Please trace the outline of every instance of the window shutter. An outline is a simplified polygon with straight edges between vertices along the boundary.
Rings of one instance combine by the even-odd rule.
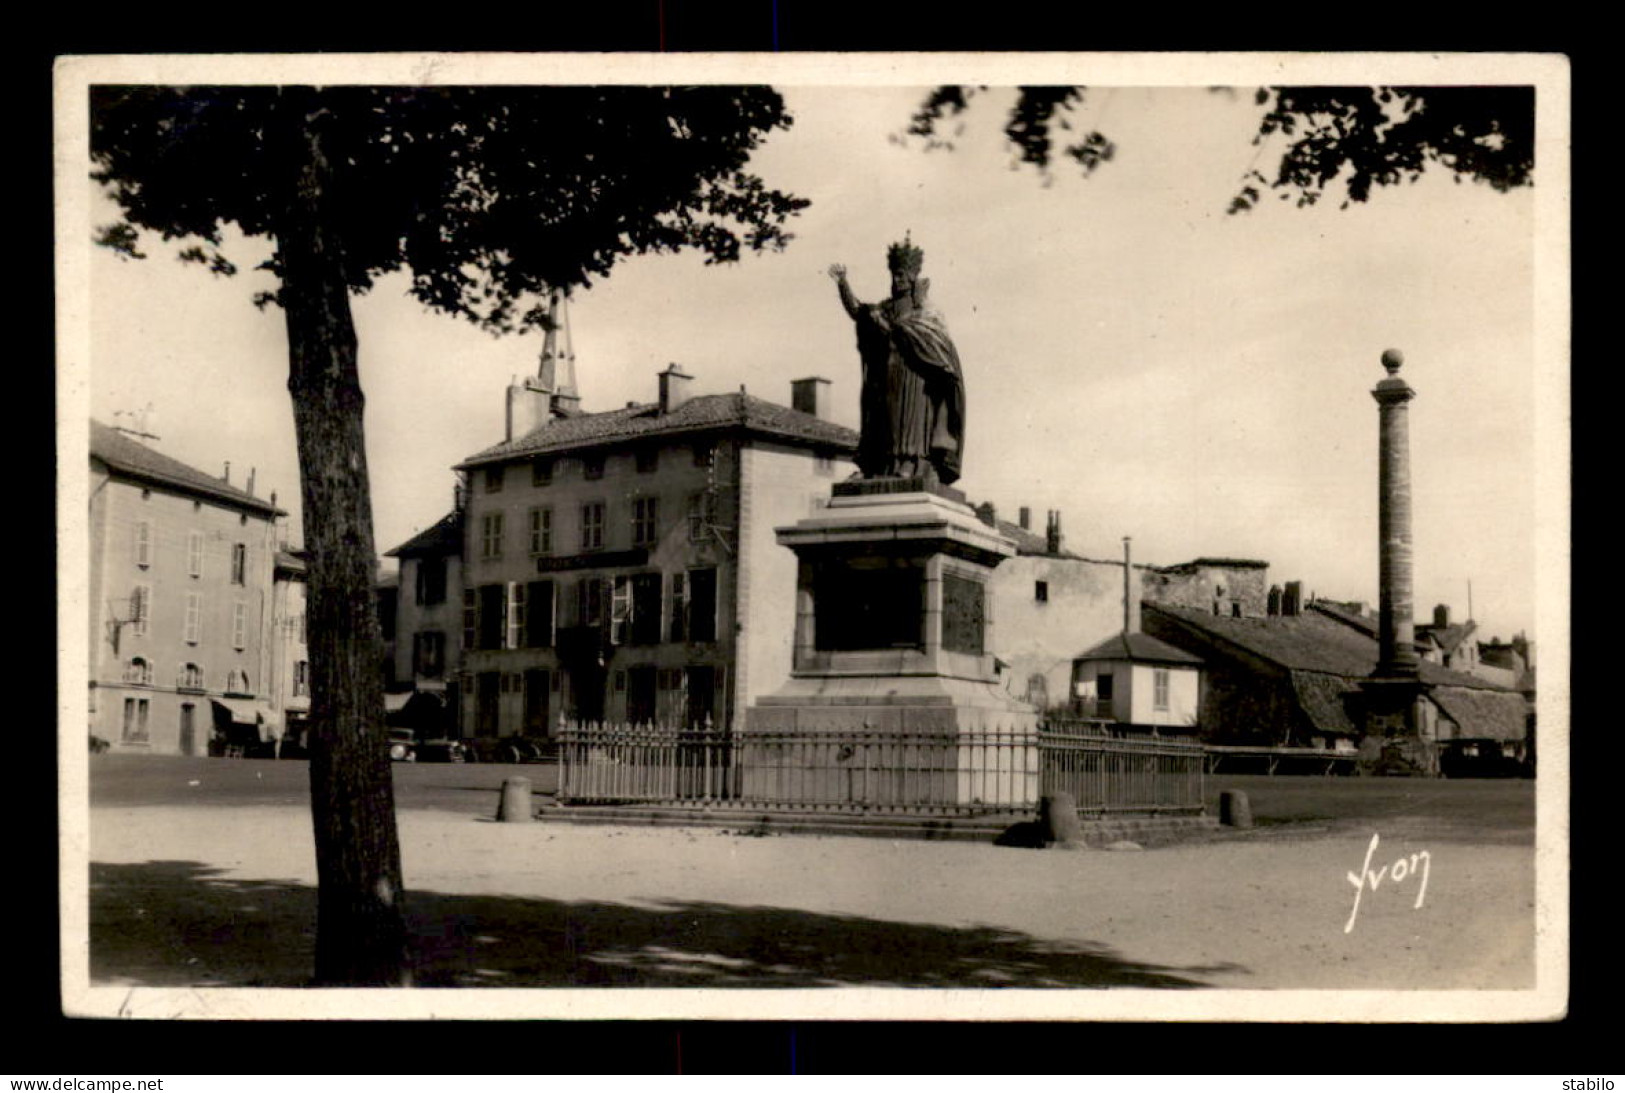
[[[247,616],[247,608],[245,603],[238,602],[233,605],[233,622],[232,639],[234,648],[240,650],[244,649],[246,644]]]
[[[184,619],[183,640],[192,644],[199,643],[201,636],[201,595],[197,593],[187,593]]]
[[[203,536],[201,532],[194,531],[189,533],[188,542],[188,570],[190,575],[196,577],[202,575],[203,563],[203,551],[204,547]]]
[[[670,622],[670,640],[674,642],[685,641],[687,636],[687,611],[688,605],[686,587],[686,576],[682,571],[672,575],[672,584]]]
[[[507,582],[505,589],[505,602],[506,636],[505,649],[517,649],[523,646],[523,627],[525,611],[525,585],[517,582]]]
[[[467,587],[463,592],[463,634],[462,647],[465,652],[473,650],[475,646],[478,620],[478,600],[475,590]]]
[[[614,577],[611,604],[611,642],[615,644],[624,644],[628,639],[633,607],[631,579],[624,575]]]
[[[135,549],[135,560],[137,565],[144,568],[150,566],[152,558],[152,547],[151,524],[146,521],[141,521],[136,526]]]

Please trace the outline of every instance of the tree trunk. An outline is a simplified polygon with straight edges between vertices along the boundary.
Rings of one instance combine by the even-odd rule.
[[[289,338],[290,378],[301,475],[305,548],[309,553],[307,602],[311,684],[311,796],[319,889],[314,982],[327,986],[399,986],[408,982],[400,861],[383,704],[382,643],[374,597],[376,567],[356,344],[340,239],[326,221],[323,198],[331,178],[322,147],[319,103],[314,88],[287,88],[283,92],[290,168],[294,171],[276,242],[281,281],[279,295]]]

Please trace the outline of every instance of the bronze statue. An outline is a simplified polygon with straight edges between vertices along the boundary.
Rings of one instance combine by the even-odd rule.
[[[852,294],[843,265],[832,265],[827,272],[836,282],[843,306],[855,322],[862,366],[861,423],[857,464],[863,477],[918,477],[950,485],[961,476],[964,441],[964,392],[960,363],[943,318],[926,302],[930,280],[919,276],[924,253],[907,239],[887,249],[892,282],[891,297],[878,304],[862,304]]]

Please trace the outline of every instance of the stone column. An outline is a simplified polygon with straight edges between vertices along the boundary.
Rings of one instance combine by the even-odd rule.
[[[1412,572],[1411,495],[1408,446],[1408,403],[1416,393],[1398,374],[1404,358],[1397,349],[1385,350],[1381,360],[1388,374],[1371,392],[1379,407],[1379,511],[1380,567],[1379,657],[1375,677],[1415,677],[1419,672],[1414,640]]]

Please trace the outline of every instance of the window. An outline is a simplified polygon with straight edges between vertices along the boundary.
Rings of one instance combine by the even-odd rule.
[[[201,637],[202,597],[200,593],[190,592],[186,594],[185,609],[183,620],[183,641],[189,644],[198,644]]]
[[[716,641],[717,628],[717,570],[713,568],[689,570],[688,625],[689,641],[700,642]]]
[[[688,534],[691,542],[700,542],[706,538],[710,525],[714,524],[715,506],[715,495],[708,491],[690,495],[687,507]]]
[[[443,675],[445,660],[445,646],[444,633],[437,631],[425,631],[414,634],[413,669],[416,676],[427,678],[439,678]]]
[[[193,531],[188,534],[188,573],[193,577],[201,577],[203,568],[204,538],[202,532]]]
[[[490,493],[500,492],[503,488],[504,482],[504,467],[490,467],[484,471],[485,492]]]
[[[472,589],[465,589],[463,593],[463,627],[462,650],[467,651],[472,650],[476,647],[477,627],[477,605],[476,592]]]
[[[653,497],[634,498],[632,522],[632,540],[634,546],[654,546],[658,541],[658,499]]]
[[[1170,707],[1170,671],[1165,668],[1155,668],[1153,674],[1154,708],[1159,711],[1167,711]]]
[[[141,521],[135,526],[135,564],[142,568],[148,568],[152,561],[152,535],[151,526],[148,521]]]
[[[397,600],[398,588],[390,586],[375,590],[375,606],[383,640],[392,641],[396,638],[398,609]]]
[[[546,648],[554,645],[555,601],[554,583],[550,580],[532,582],[528,585],[525,645],[534,648]]]
[[[550,458],[540,458],[532,461],[532,485],[539,487],[550,485],[553,477],[554,461]]]
[[[419,605],[429,606],[441,604],[445,601],[447,590],[447,570],[446,559],[442,556],[418,558],[415,570],[415,602]]]
[[[240,651],[246,647],[247,620],[247,604],[239,601],[233,604],[232,625],[232,647]]]
[[[603,502],[592,502],[582,506],[581,527],[581,550],[596,550],[603,548],[603,537],[605,506]]]
[[[131,599],[130,611],[133,625],[133,633],[138,636],[147,636],[151,609],[151,586],[142,584],[135,586]]]
[[[599,626],[603,619],[604,581],[595,577],[587,577],[582,579],[578,586],[578,623],[583,626]]]
[[[824,477],[832,477],[835,473],[835,460],[833,456],[826,454],[815,454],[814,459],[815,474]]]
[[[292,692],[294,697],[308,697],[310,693],[310,681],[309,662],[304,660],[294,662]]]
[[[246,584],[246,543],[234,543],[232,550],[231,573],[231,584],[242,586]]]
[[[1027,679],[1026,701],[1042,710],[1047,708],[1048,704],[1047,689],[1047,678],[1041,673],[1034,673]]]
[[[652,473],[657,470],[659,452],[658,448],[651,446],[637,449],[635,456],[635,468],[638,473]]]
[[[183,665],[177,680],[177,687],[181,689],[201,691],[204,687],[203,681],[204,675],[202,668],[197,664],[189,662]]]
[[[535,555],[543,555],[552,553],[552,508],[532,508],[530,512],[530,554]]]
[[[487,559],[501,558],[504,514],[498,511],[484,515],[481,522],[482,535],[481,557]]]
[[[122,732],[122,741],[128,743],[145,743],[149,741],[148,723],[149,699],[125,698]]]
[[[709,468],[713,466],[715,461],[715,441],[702,441],[696,443],[694,447],[694,466]]]
[[[613,581],[611,608],[611,640],[618,644],[656,644],[660,641],[663,575],[656,572],[616,576]]]
[[[225,689],[226,694],[246,695],[251,693],[250,684],[246,672],[241,669],[232,669],[228,673]]]
[[[497,650],[503,647],[505,627],[505,587],[500,584],[488,584],[478,588],[478,650]]]
[[[604,476],[606,461],[605,455],[591,455],[583,458],[583,474],[585,479],[591,480],[600,479]]]
[[[152,685],[152,665],[143,657],[134,657],[127,664],[124,675],[124,681],[129,684]]]
[[[1039,580],[1035,582],[1034,591],[1035,602],[1048,603],[1049,591],[1048,582],[1043,580]]]

